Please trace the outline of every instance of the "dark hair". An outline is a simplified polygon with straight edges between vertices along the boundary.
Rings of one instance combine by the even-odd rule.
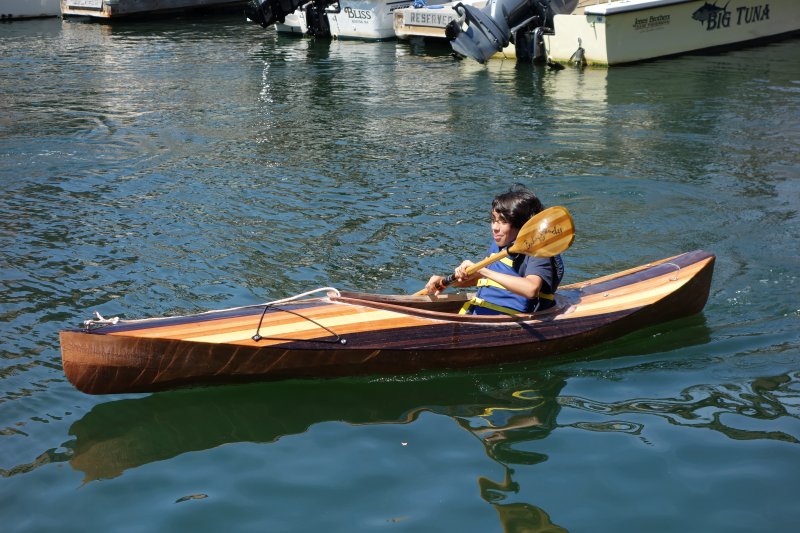
[[[519,229],[533,216],[543,210],[542,203],[534,193],[525,187],[519,184],[514,184],[507,192],[497,195],[492,202],[492,211],[496,212],[514,228]]]

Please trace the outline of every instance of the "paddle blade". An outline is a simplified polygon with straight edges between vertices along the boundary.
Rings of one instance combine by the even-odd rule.
[[[520,253],[537,257],[551,257],[567,250],[574,240],[575,229],[573,220],[567,209],[561,206],[555,206],[544,210],[533,217],[521,228],[514,244],[509,248],[509,252],[515,254]]]

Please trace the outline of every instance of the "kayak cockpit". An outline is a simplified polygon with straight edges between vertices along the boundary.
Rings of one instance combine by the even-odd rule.
[[[556,297],[557,304],[549,309],[532,314],[502,315],[462,315],[458,312],[475,295],[474,291],[470,292],[447,293],[436,296],[426,295],[389,295],[357,292],[351,291],[340,291],[338,296],[328,295],[331,301],[378,308],[409,314],[442,320],[451,320],[475,322],[503,322],[535,319],[554,315],[564,311],[569,305],[565,298],[558,293]]]

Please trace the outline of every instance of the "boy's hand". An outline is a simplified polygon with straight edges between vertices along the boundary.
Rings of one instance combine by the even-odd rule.
[[[438,295],[446,288],[442,283],[444,278],[438,275],[433,275],[426,284],[425,289],[428,294]]]
[[[465,260],[455,269],[454,273],[456,278],[459,282],[466,281],[472,278],[474,276],[467,276],[467,270],[475,264],[471,261]]]

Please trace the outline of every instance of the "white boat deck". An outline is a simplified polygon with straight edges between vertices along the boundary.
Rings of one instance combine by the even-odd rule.
[[[692,0],[606,0],[602,1],[598,0],[582,0],[576,9],[572,14],[612,15],[611,14],[633,11],[639,11],[652,8],[663,7],[672,4],[686,3]]]

